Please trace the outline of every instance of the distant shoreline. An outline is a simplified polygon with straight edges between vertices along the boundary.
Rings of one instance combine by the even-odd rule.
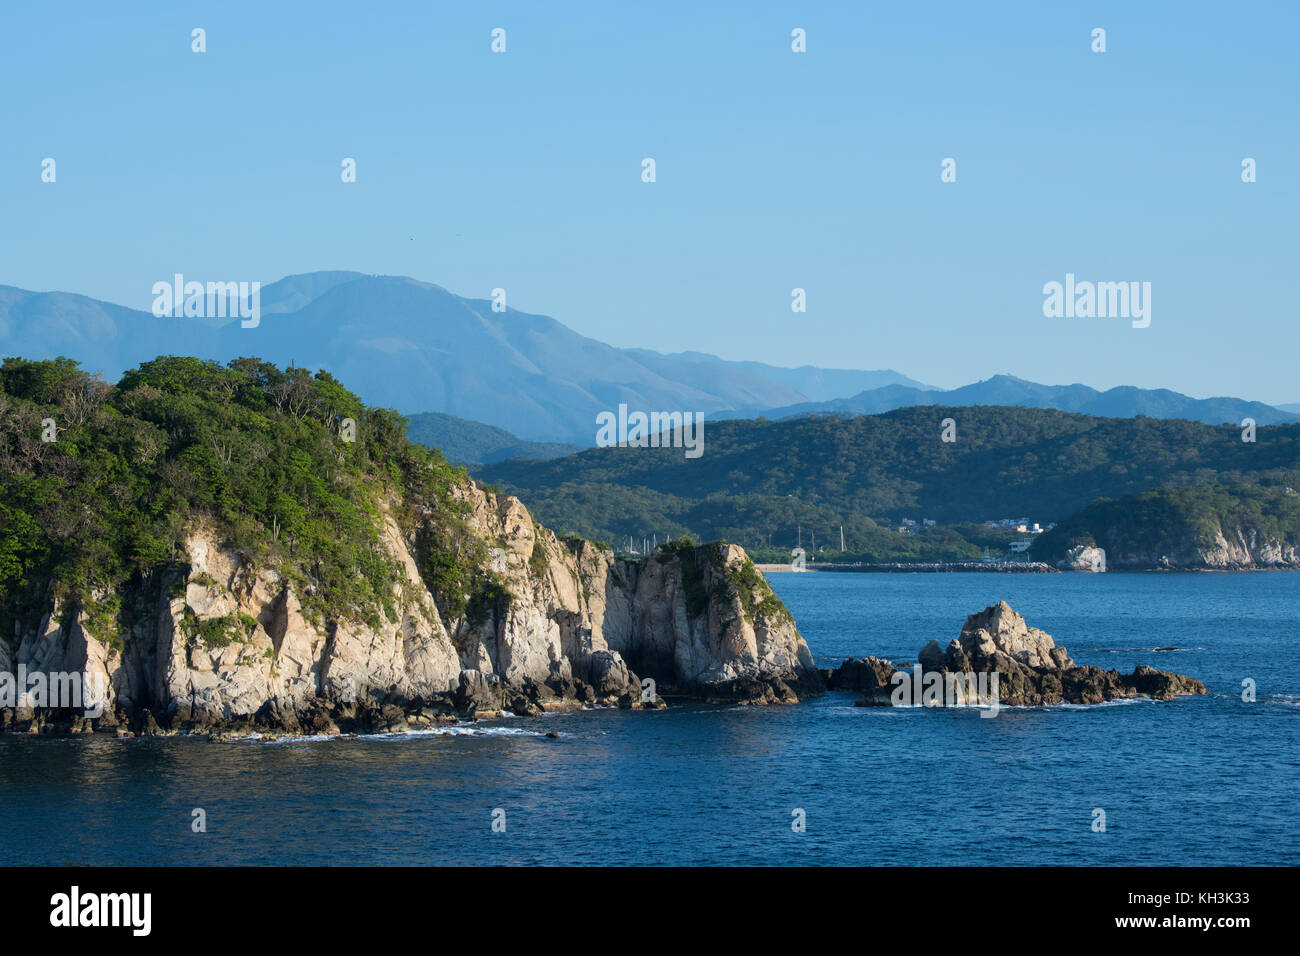
[[[940,562],[936,563],[852,564],[823,563],[818,565],[809,565],[805,570],[811,572],[866,573],[1059,573],[1063,570],[1041,562],[1016,562],[994,563],[970,562]],[[1100,573],[1217,574],[1300,571],[1300,567],[1289,565],[1270,565],[1266,566],[1168,568],[1155,566],[1143,568],[1112,568]],[[783,564],[756,564],[757,568],[764,574],[793,572],[791,565]],[[1078,571],[1084,574],[1097,572]]]
[[[969,561],[958,562],[894,563],[872,564],[830,564],[810,565],[803,570],[811,572],[867,573],[980,573],[1060,573],[1059,569],[1042,562],[989,562]],[[757,564],[758,569],[765,574],[795,571],[790,564]]]

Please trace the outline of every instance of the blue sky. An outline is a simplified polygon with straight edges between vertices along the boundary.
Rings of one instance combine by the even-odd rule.
[[[412,275],[476,298],[504,286],[512,307],[550,314],[581,332],[617,345],[707,352],[780,364],[893,369],[946,388],[1003,372],[1049,383],[1169,387],[1200,397],[1229,393],[1271,402],[1300,402],[1297,261],[1300,245],[1299,5],[1292,3],[697,4],[439,3],[41,3],[9,1],[0,32],[0,283],[38,290],[63,289],[148,309],[152,284],[179,271],[200,279],[262,279],[327,268]],[[1070,272],[1082,279],[1152,282],[1152,325],[1139,330],[1123,319],[1045,319],[1041,286]],[[807,289],[808,313],[791,314],[791,288]],[[939,182],[942,158],[957,159],[958,182]],[[1257,159],[1258,183],[1241,183],[1241,159]],[[340,182],[342,158],[357,159],[358,182]],[[792,28],[807,30],[807,54],[790,52]],[[507,53],[490,52],[492,28],[507,29]],[[207,30],[207,53],[190,52],[190,30]],[[40,182],[42,158],[56,158],[57,183]],[[1092,28],[1107,29],[1107,53],[1090,51]],[[658,182],[641,182],[641,159],[656,159]]]

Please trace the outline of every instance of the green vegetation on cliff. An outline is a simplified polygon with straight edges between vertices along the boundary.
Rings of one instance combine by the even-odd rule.
[[[392,410],[369,408],[327,373],[279,368],[250,357],[222,365],[189,357],[160,357],[126,373],[117,385],[106,384],[68,360],[30,361],[10,357],[0,367],[0,628],[12,635],[14,619],[27,620],[48,604],[47,584],[63,602],[97,605],[128,581],[149,580],[155,571],[182,563],[185,534],[198,525],[209,526],[229,546],[258,566],[275,568],[292,584],[312,617],[377,622],[392,611],[392,585],[400,574],[377,545],[384,502],[391,502],[401,530],[420,534],[425,568],[444,614],[457,615],[476,597],[475,610],[506,599],[492,588],[453,490],[468,477],[438,454],[406,440],[404,419]],[[211,644],[238,638],[245,621],[194,631],[193,638]]]
[[[743,615],[752,625],[758,616],[771,621],[788,621],[793,623],[793,618],[749,557],[728,569],[724,565],[727,541],[714,541],[698,546],[691,537],[683,537],[663,544],[656,553],[655,559],[665,563],[676,558],[680,564],[685,603],[688,614],[697,615],[708,609],[710,599],[726,601],[729,592],[738,598]],[[715,583],[711,592],[706,583],[706,569],[713,574]]]

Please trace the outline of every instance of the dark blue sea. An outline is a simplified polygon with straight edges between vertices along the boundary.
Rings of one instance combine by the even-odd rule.
[[[955,638],[966,616],[1002,598],[1065,646],[1077,661],[1127,671],[1141,662],[1200,678],[1211,692],[1203,698],[1004,710],[990,720],[973,710],[854,708],[852,694],[831,694],[793,707],[724,708],[677,701],[661,712],[594,711],[500,721],[395,737],[212,744],[200,740],[0,738],[0,864],[837,864],[939,865],[1296,864],[1300,847],[1300,572],[1223,574],[779,574],[769,577],[823,666],[867,653],[910,662],[926,640]],[[206,833],[190,827],[196,807],[206,812]],[[1256,682],[1256,701],[1241,699],[1245,679]],[[1105,832],[1093,830],[1096,810],[1105,811]],[[798,810],[807,828],[794,832]]]

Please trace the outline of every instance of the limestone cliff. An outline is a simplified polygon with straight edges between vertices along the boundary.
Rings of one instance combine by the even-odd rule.
[[[402,729],[507,711],[519,714],[599,704],[632,708],[663,705],[660,692],[750,702],[791,701],[822,686],[810,653],[789,614],[739,546],[667,547],[639,560],[619,560],[611,551],[580,539],[563,540],[535,523],[520,500],[464,482],[454,488],[454,504],[471,539],[454,547],[484,555],[491,586],[471,594],[449,594],[434,576],[438,506],[420,502],[413,521],[397,499],[381,502],[379,548],[394,569],[390,603],[370,621],[321,609],[311,601],[313,587],[239,554],[210,523],[189,528],[184,548],[189,560],[157,568],[97,600],[66,607],[50,596],[43,618],[0,644],[0,671],[86,673],[104,708],[99,717],[84,708],[33,708],[28,700],[0,711],[0,727],[21,731],[248,732],[324,733]]]
[[[1235,528],[1226,530],[1217,526],[1204,533],[1186,534],[1177,539],[1162,541],[1158,547],[1151,547],[1149,543],[1130,539],[1121,534],[1112,535],[1108,540],[1107,550],[1109,566],[1117,569],[1140,570],[1235,570],[1300,568],[1300,547],[1255,528]]]

